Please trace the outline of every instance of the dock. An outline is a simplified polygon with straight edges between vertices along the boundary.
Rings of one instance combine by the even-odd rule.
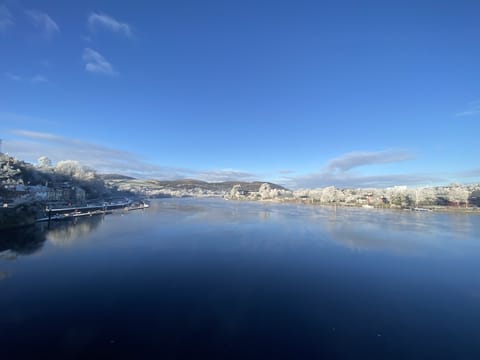
[[[123,209],[128,211],[133,210],[144,209],[150,207],[145,203],[140,204],[142,205],[132,206],[132,202],[126,202],[120,203],[98,205],[94,205],[73,207],[51,208],[47,208],[46,211],[47,216],[37,219],[36,222],[46,222],[55,221],[68,220],[80,217],[102,215],[107,214],[111,214],[114,210],[118,210]]]

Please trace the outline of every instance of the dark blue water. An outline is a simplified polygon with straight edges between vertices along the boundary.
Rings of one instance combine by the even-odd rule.
[[[166,359],[280,359],[480,359],[480,216],[351,209],[288,205],[183,199],[156,201],[148,211],[88,218],[75,222],[0,234],[0,359],[32,358],[39,359],[131,358]]]

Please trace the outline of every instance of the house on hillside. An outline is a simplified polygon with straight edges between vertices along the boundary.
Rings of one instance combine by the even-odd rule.
[[[61,184],[57,184],[52,187],[47,188],[46,193],[46,201],[55,201],[71,203],[84,203],[86,200],[86,192],[81,188],[77,186],[72,185],[67,182]]]

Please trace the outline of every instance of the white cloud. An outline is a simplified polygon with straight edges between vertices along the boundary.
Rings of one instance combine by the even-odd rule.
[[[0,5],[0,32],[2,32],[6,30],[10,27],[14,25],[14,18],[6,6],[2,5]]]
[[[85,70],[89,72],[104,74],[109,75],[116,75],[116,72],[113,67],[101,54],[90,48],[85,48],[83,54],[82,58],[85,63]]]
[[[34,162],[39,156],[46,156],[55,162],[68,159],[78,161],[85,165],[90,166],[102,172],[119,172],[131,175],[143,177],[153,174],[168,174],[175,175],[175,170],[160,167],[149,163],[136,154],[77,139],[69,138],[46,132],[41,132],[26,130],[12,130],[11,133],[17,138],[4,141],[4,149],[11,154],[16,156],[21,159]]]
[[[386,151],[368,152],[350,152],[330,160],[324,167],[317,172],[313,172],[305,175],[293,176],[284,176],[280,183],[285,186],[291,188],[316,188],[330,186],[335,186],[339,188],[384,188],[398,185],[423,186],[448,183],[456,179],[466,179],[480,176],[480,168],[471,169],[466,171],[456,172],[412,173],[363,174],[355,171],[356,168],[369,165],[376,165],[402,162],[414,158],[413,154],[407,151],[401,150],[384,150]]]
[[[149,162],[137,154],[77,139],[69,138],[50,133],[25,130],[12,130],[11,133],[15,135],[16,139],[4,139],[4,150],[12,155],[30,162],[35,162],[41,156],[46,156],[55,162],[68,159],[77,161],[104,173],[118,173],[140,178],[147,178],[163,180],[169,180],[191,178],[210,182],[229,181],[250,181],[256,179],[255,175],[234,169],[212,170],[199,170],[162,166]]]
[[[18,129],[20,130],[13,130],[12,133],[19,136],[37,140],[61,141],[64,141],[64,138],[61,137],[53,134],[40,132],[36,132],[27,130],[22,130]]]
[[[292,174],[296,172],[295,170],[287,169],[282,169],[278,171],[278,175],[279,174],[283,175]]]
[[[220,170],[216,170],[198,171],[192,172],[192,176],[193,176],[197,179],[209,182],[239,181],[253,181],[258,180],[258,176],[254,174],[247,172],[239,170],[231,169],[224,169]]]
[[[409,152],[401,150],[384,150],[386,151],[366,152],[357,151],[345,154],[329,161],[327,165],[327,168],[332,171],[338,170],[339,171],[347,171],[357,167],[364,166],[381,164],[392,163],[409,160],[413,158],[413,155]]]
[[[44,75],[38,74],[32,77],[23,76],[16,74],[8,72],[4,74],[7,78],[13,81],[20,82],[30,82],[34,84],[47,83],[49,82],[48,78]]]
[[[63,160],[76,160],[103,173],[117,173],[140,178],[146,178],[164,180],[184,179],[188,178],[212,182],[231,181],[246,181],[265,180],[260,175],[236,169],[220,169],[198,170],[154,164],[137,154],[86,141],[66,137],[51,133],[26,130],[11,130],[10,133],[14,135],[13,139],[4,139],[4,151],[26,161],[35,162],[41,156],[46,156],[55,162]],[[472,178],[480,176],[480,168],[454,173],[435,173],[431,174],[421,173],[366,175],[356,173],[352,171],[331,171],[326,165],[321,171],[301,176],[285,176],[280,183],[288,188],[315,188],[329,186],[358,188],[388,187],[398,185],[432,185],[451,182],[455,178]],[[0,113],[0,120],[14,120],[12,124],[17,124],[21,121],[28,125],[32,120],[38,126],[40,120],[11,113]],[[328,164],[347,155],[331,160]],[[42,120],[42,124],[47,124],[46,120]]]
[[[428,184],[440,181],[444,179],[436,175],[420,174],[398,174],[376,175],[363,175],[355,173],[353,170],[360,167],[372,165],[377,165],[401,162],[415,158],[412,153],[404,150],[384,150],[382,151],[358,151],[350,152],[329,160],[326,165],[320,171],[306,175],[298,176],[286,177],[285,183],[288,187],[299,188],[312,188],[328,186],[347,187],[385,187],[399,185]]]
[[[476,168],[472,169],[458,173],[459,177],[463,177],[468,178],[476,177],[480,178],[480,168]]]
[[[473,101],[468,104],[467,110],[457,113],[456,116],[459,117],[469,116],[480,115],[480,100],[476,100],[478,101]]]
[[[37,10],[26,10],[26,14],[34,26],[40,30],[45,37],[49,38],[60,31],[59,27],[56,23],[48,14],[41,12]]]
[[[88,26],[91,31],[95,31],[97,28],[101,28],[109,30],[113,32],[123,34],[128,37],[133,37],[132,29],[130,25],[126,23],[120,22],[114,18],[108,15],[104,14],[92,13],[88,18],[87,22]]]
[[[400,185],[426,185],[449,181],[446,177],[436,174],[420,174],[416,173],[410,174],[365,175],[361,175],[348,172],[340,173],[319,172],[293,178],[286,182],[286,185],[293,188],[314,188],[330,186],[335,186],[341,188],[382,188]]]

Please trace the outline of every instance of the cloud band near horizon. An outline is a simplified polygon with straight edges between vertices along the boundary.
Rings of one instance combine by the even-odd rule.
[[[221,169],[197,170],[178,167],[161,166],[150,162],[141,156],[127,151],[112,148],[82,140],[69,138],[55,134],[17,129],[9,131],[16,138],[4,141],[4,150],[23,160],[34,162],[41,156],[46,156],[55,162],[63,160],[75,160],[100,172],[124,174],[138,178],[152,178],[162,180],[169,180],[189,178],[212,182],[229,181],[273,181],[251,172],[233,169]],[[380,151],[357,151],[344,154],[328,161],[320,171],[302,175],[289,175],[290,171],[281,170],[275,176],[278,183],[290,188],[316,188],[329,186],[359,188],[388,187],[398,185],[429,185],[448,182],[453,177],[471,178],[480,176],[479,169],[470,169],[457,174],[430,174],[420,173],[398,174],[370,174],[364,175],[351,171],[357,168],[372,165],[379,165],[406,161],[414,158],[413,154],[405,150],[384,150]],[[68,159],[63,156],[58,154],[68,154]]]

